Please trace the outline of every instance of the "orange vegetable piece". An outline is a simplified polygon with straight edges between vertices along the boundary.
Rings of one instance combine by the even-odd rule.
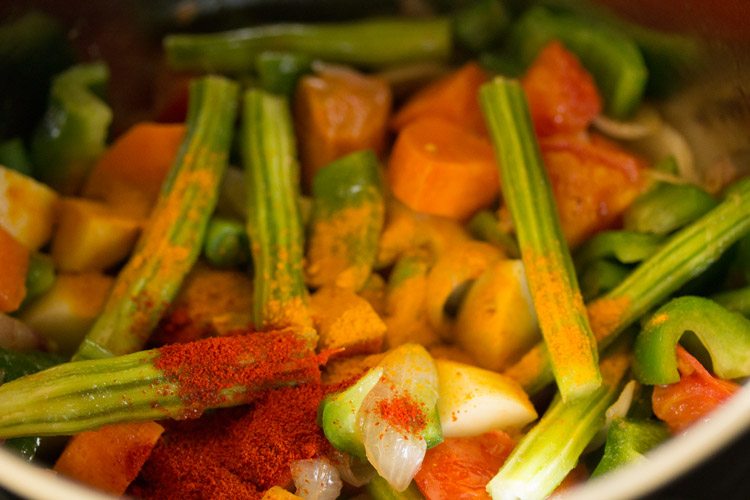
[[[399,131],[419,118],[430,117],[441,117],[450,121],[460,127],[481,135],[486,135],[486,128],[483,115],[478,100],[478,92],[481,85],[487,82],[489,78],[486,72],[475,62],[469,62],[457,70],[432,83],[415,94],[393,117],[390,124],[393,129]]]
[[[347,68],[335,66],[326,66],[318,70],[317,74],[303,77],[298,85],[294,100],[295,124],[301,162],[303,186],[308,191],[314,174],[325,165],[349,153],[365,149],[373,149],[379,156],[384,152],[388,116],[390,112],[392,96],[387,82],[377,77],[367,76]]]
[[[685,349],[677,345],[678,369],[680,373],[680,381],[673,384],[655,386],[652,395],[652,403],[654,414],[666,423],[672,432],[680,432],[695,422],[707,418],[708,414],[737,391],[740,386],[730,381],[718,379],[712,375],[692,356]]]
[[[0,312],[11,312],[16,310],[21,304],[26,294],[26,289],[25,285],[29,262],[29,250],[1,226],[0,228]]]
[[[117,139],[105,152],[96,164],[89,177],[83,191],[83,196],[101,199],[114,208],[116,212],[135,218],[147,217],[156,201],[163,182],[175,159],[185,133],[185,126],[181,124],[161,124],[145,122],[134,126]]]
[[[567,50],[559,41],[553,41],[543,48],[522,79],[522,85],[526,93],[536,132],[540,137],[558,133],[573,133],[585,130],[602,109],[602,101],[593,78],[581,64],[575,55]]]
[[[613,143],[597,136],[587,138],[576,136],[553,136],[540,139],[540,147],[556,201],[564,235],[570,246],[575,247],[596,232],[616,225],[624,211],[641,192],[645,184],[642,173],[646,166],[639,158],[621,149]]]
[[[497,473],[516,444],[509,435],[501,431],[491,431],[478,436],[462,438],[446,438],[444,442],[427,451],[422,465],[414,479],[419,489],[427,500],[478,500],[490,498],[486,490],[486,485]]]
[[[54,466],[54,470],[73,479],[116,496],[124,494],[128,486],[137,476],[164,430],[162,426],[154,422],[137,422],[111,425],[92,431],[83,432],[74,436],[69,442]]]
[[[395,197],[415,211],[462,220],[467,218],[478,210],[489,206],[499,193],[499,176],[491,144],[486,140],[442,118],[424,118],[411,123],[399,133],[391,155],[388,167],[388,182]]]

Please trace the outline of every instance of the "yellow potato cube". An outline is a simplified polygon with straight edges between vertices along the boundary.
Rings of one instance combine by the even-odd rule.
[[[55,222],[58,194],[52,189],[30,177],[0,165],[0,225],[16,239],[30,250],[37,250],[50,240]]]
[[[47,340],[51,350],[67,355],[73,354],[101,311],[114,281],[114,278],[98,273],[87,273],[83,274],[60,274],[51,288],[21,312],[20,319]]]
[[[491,265],[475,282],[468,292],[460,308],[454,331],[456,343],[475,359],[480,367],[491,370],[499,371],[515,361],[527,350],[541,339],[536,316],[526,281],[523,265],[520,260],[500,260]]]
[[[64,198],[60,204],[59,223],[52,242],[51,255],[56,265],[60,270],[74,272],[103,271],[119,263],[129,255],[135,245],[141,229],[141,220],[118,214],[104,204],[96,201],[79,198]]]

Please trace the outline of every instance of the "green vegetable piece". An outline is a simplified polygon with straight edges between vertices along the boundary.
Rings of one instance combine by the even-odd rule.
[[[480,101],[495,149],[502,180],[502,195],[511,213],[529,286],[545,344],[562,398],[567,402],[593,393],[601,385],[596,344],[586,313],[570,254],[563,237],[550,185],[541,157],[524,92],[519,82],[498,77],[492,82],[484,85],[480,91]]]
[[[416,277],[425,276],[430,268],[430,264],[425,256],[417,254],[413,255],[407,254],[398,259],[394,265],[388,278],[387,288],[387,292],[391,293],[396,289],[400,287],[409,280]]]
[[[204,410],[245,404],[257,397],[257,393],[271,389],[308,383],[319,378],[318,357],[304,342],[287,343],[294,333],[289,331],[257,332],[251,336],[210,338],[187,344],[177,344],[120,356],[64,363],[36,373],[22,377],[0,386],[0,439],[25,436],[69,435],[115,423],[151,420],[197,418]],[[206,377],[205,364],[214,366],[224,362],[223,368],[212,377]],[[228,351],[245,353],[229,365],[221,354]],[[198,373],[204,373],[200,387],[196,387],[193,378]],[[169,360],[166,365],[160,364],[166,355]]]
[[[580,275],[581,288],[584,300],[589,301],[615,288],[630,273],[631,269],[621,264],[602,259],[589,263]]]
[[[31,152],[34,168],[34,176],[51,186],[63,194],[70,195],[77,193],[93,164],[105,149],[108,129],[112,119],[112,111],[97,93],[108,81],[109,73],[105,63],[92,63],[74,66],[54,78],[50,92],[48,108],[44,117],[35,132],[31,144]]]
[[[102,312],[73,358],[78,360],[130,353],[141,349],[164,312],[178,292],[183,280],[200,254],[207,224],[215,207],[220,182],[226,168],[236,112],[238,87],[235,82],[219,77],[210,76],[195,80],[191,85],[186,137],[164,184],[148,225],[145,229],[133,255],[118,276]]]
[[[32,176],[32,166],[25,147],[21,139],[17,137],[9,139],[0,143],[0,165],[10,168],[28,176]]]
[[[14,452],[22,458],[30,462],[34,459],[42,443],[42,437],[30,436],[28,437],[20,437],[7,440],[3,443],[3,447]]]
[[[331,163],[316,173],[312,184],[313,210],[307,256],[307,271],[308,283],[314,287],[333,285],[360,290],[370,275],[377,256],[379,238],[385,220],[385,204],[378,159],[372,151],[366,150],[350,154]]]
[[[175,69],[183,70],[246,73],[255,69],[256,59],[261,52],[274,51],[294,52],[327,61],[356,65],[371,68],[380,68],[402,63],[446,60],[451,56],[452,40],[450,19],[437,17],[427,19],[385,18],[348,22],[324,24],[283,24],[259,26],[212,34],[183,34],[167,36],[163,41],[168,63]]]
[[[26,375],[40,371],[64,362],[65,358],[56,354],[38,351],[20,352],[0,348],[0,384],[9,382]]]
[[[0,137],[4,138],[17,136],[26,141],[44,114],[52,78],[75,62],[74,55],[68,40],[66,28],[58,21],[38,11],[31,10],[19,17],[7,16],[0,28],[0,74],[5,75],[0,80]],[[22,9],[6,9],[5,14],[17,12]]]
[[[457,10],[452,16],[453,24],[453,31],[456,43],[473,52],[479,52],[495,45],[502,39],[511,21],[510,14],[501,0],[475,0],[475,1]]]
[[[740,314],[732,312],[710,300],[702,297],[686,296],[671,300],[654,313],[645,324],[636,340],[634,351],[635,357],[633,369],[636,378],[642,383],[652,385],[673,383],[679,381],[675,348],[681,337],[687,332],[693,333],[709,353],[714,373],[720,378],[731,379],[750,375],[750,320]]]
[[[654,254],[663,243],[664,239],[657,235],[627,230],[612,230],[599,232],[579,248],[574,255],[575,262],[577,269],[583,269],[591,263],[600,259],[613,259],[623,264],[634,264],[642,261]]]
[[[644,420],[633,420],[621,418],[613,421],[608,430],[603,456],[599,463],[592,473],[592,477],[596,477],[616,469],[628,463],[644,459],[644,454],[668,438],[670,434],[668,429],[663,423]]]
[[[64,357],[55,354],[37,351],[25,352],[12,351],[0,348],[0,384],[6,383],[26,375],[40,371],[64,362]],[[34,458],[41,444],[41,438],[36,436],[12,438],[3,443],[4,447],[12,450],[23,458],[30,461]]]
[[[579,57],[584,66],[591,72],[604,99],[606,113],[618,119],[627,118],[635,109],[641,101],[647,81],[648,73],[642,54],[633,40],[612,27],[594,23],[589,20],[567,12],[554,12],[541,6],[529,8],[513,25],[508,36],[507,48],[510,53],[517,54],[523,64],[528,66],[545,44],[555,39],[559,40]]]
[[[300,326],[312,345],[317,343],[316,334],[312,328],[308,307],[308,296],[303,277],[303,232],[299,204],[299,173],[290,110],[286,99],[258,89],[250,89],[245,92],[241,141],[248,201],[246,230],[250,240],[255,273],[254,304],[254,323],[258,328],[269,329],[280,328],[292,325]]]
[[[624,229],[632,231],[660,235],[666,235],[696,220],[715,207],[718,203],[712,196],[697,186],[688,184],[676,184],[660,183],[655,187],[638,197],[623,214]]]
[[[629,361],[626,349],[617,349],[602,360],[603,385],[591,394],[567,403],[557,397],[541,419],[517,444],[498,473],[487,485],[487,491],[494,500],[541,499],[547,498],[577,463],[580,456],[588,444],[604,424],[606,410],[617,399]]]
[[[299,78],[312,71],[312,58],[307,55],[288,52],[262,52],[256,60],[256,69],[260,85],[265,90],[273,93],[291,97],[294,93]]]
[[[424,498],[414,482],[410,483],[406,490],[400,492],[396,490],[389,484],[387,480],[376,474],[367,484],[365,488],[368,494],[375,500],[423,500]]]
[[[592,23],[622,33],[634,41],[642,53],[645,64],[648,70],[648,79],[646,89],[647,94],[658,97],[665,97],[676,89],[691,76],[704,69],[708,54],[705,47],[700,40],[681,34],[650,29],[642,25],[630,22],[617,15],[596,2],[577,0],[542,0],[540,3],[553,10],[571,13]]]
[[[214,266],[222,268],[230,268],[250,263],[250,253],[249,242],[243,221],[216,216],[209,221],[203,246],[203,254],[207,261]]]
[[[486,210],[482,210],[473,215],[466,226],[474,238],[490,243],[498,247],[510,258],[518,258],[520,254],[517,243],[511,234],[505,232],[501,229],[499,220],[493,212]]]
[[[357,419],[357,415],[364,399],[381,378],[383,373],[383,367],[373,367],[353,385],[343,391],[328,396],[322,401],[319,411],[319,421],[326,437],[333,446],[338,449],[360,458],[365,458],[365,450],[362,442],[362,438]]]
[[[37,252],[33,252],[30,256],[25,285],[26,285],[26,295],[24,299],[24,306],[43,294],[51,288],[55,281],[56,275],[53,259],[48,255]]]
[[[750,317],[750,286],[742,288],[722,292],[712,296],[711,299],[728,310],[737,312],[747,317]]]
[[[649,311],[656,307],[692,278],[700,273],[721,257],[726,249],[750,231],[750,178],[736,182],[719,205],[704,216],[676,233],[653,255],[633,271],[614,289],[588,305],[587,309],[600,350],[611,344],[622,332]],[[515,379],[530,393],[536,393],[552,382],[553,377],[546,351],[543,344],[538,344],[505,373]]]

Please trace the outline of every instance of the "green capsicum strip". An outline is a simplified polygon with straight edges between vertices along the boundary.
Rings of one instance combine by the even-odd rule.
[[[737,182],[718,206],[697,221],[674,234],[657,252],[638,267],[613,290],[588,305],[588,314],[600,348],[604,348],[617,338],[619,334],[649,311],[660,304],[689,280],[699,275],[708,267],[719,259],[725,250],[750,231],[750,178]],[[548,357],[543,344],[538,344],[505,373],[515,379],[530,393],[536,393],[552,382],[553,378]]]
[[[664,242],[664,238],[657,235],[625,230],[611,230],[598,233],[581,246],[575,253],[574,258],[577,269],[583,269],[591,263],[604,258],[612,258],[623,264],[632,264],[640,262],[653,255]]]
[[[603,385],[588,396],[566,403],[558,397],[537,424],[519,441],[498,473],[487,485],[487,490],[493,500],[546,499],[574,467],[583,451],[605,422],[606,409],[616,400],[622,386],[623,378],[630,364],[630,357],[626,349],[618,348],[602,360],[601,367]],[[628,347],[624,342],[621,347]]]
[[[308,244],[306,272],[309,284],[314,287],[332,285],[360,290],[370,275],[377,256],[378,239],[384,224],[385,206],[378,159],[372,151],[366,150],[348,155],[329,164],[315,175],[312,186],[313,206],[310,240]]]
[[[63,194],[71,195],[77,192],[94,162],[105,149],[108,129],[112,119],[112,112],[109,106],[95,93],[93,89],[105,86],[110,75],[107,66],[102,63],[76,65],[55,77],[50,92],[49,105],[44,117],[35,132],[31,144],[31,150],[34,176],[51,186]]]
[[[739,314],[730,311],[707,298],[691,296],[675,298],[660,308],[650,317],[637,337],[634,350],[635,355],[634,374],[641,383],[650,385],[674,383],[680,380],[675,351],[676,346],[683,334],[690,332],[701,342],[710,356],[714,373],[720,378],[731,379],[750,375],[750,320]]]
[[[750,286],[738,289],[725,291],[712,296],[711,299],[729,310],[737,312],[747,317],[750,317]]]
[[[655,187],[638,197],[623,214],[623,223],[626,230],[659,235],[666,235],[698,219],[716,206],[718,202],[709,194],[697,186],[686,184],[677,184],[659,183]]]
[[[311,382],[319,377],[318,357],[292,330],[269,332],[259,332],[241,336],[213,338],[185,344],[178,344],[116,357],[69,362],[15,380],[0,386],[0,439],[23,436],[68,435],[119,422],[198,417],[206,409],[240,405],[251,401],[257,392],[278,387]],[[238,353],[235,358],[227,360],[226,352]]]
[[[636,44],[621,32],[611,27],[599,24],[567,12],[554,12],[542,6],[529,8],[513,25],[508,36],[507,46],[510,53],[518,55],[524,65],[529,65],[544,45],[554,39],[559,40],[579,57],[584,66],[591,72],[604,99],[607,113],[616,118],[625,118],[631,114],[640,102],[645,89],[648,73],[643,57]]]
[[[538,147],[524,92],[518,81],[499,78],[484,85],[480,91],[480,100],[490,131],[499,164],[503,197],[511,213],[529,286],[547,351],[561,396],[566,402],[593,393],[601,385],[596,344],[586,313],[570,254],[563,237],[551,190]]]
[[[254,286],[254,321],[257,328],[270,329],[293,325],[302,326],[311,343],[316,343],[315,333],[312,329],[308,306],[308,296],[303,277],[303,231],[298,203],[299,195],[299,173],[290,112],[286,98],[257,89],[245,91],[244,100],[241,150],[246,173],[247,199],[247,221],[246,228],[250,241],[255,273]]]
[[[592,473],[592,477],[596,477],[616,469],[630,462],[644,458],[644,454],[668,438],[670,434],[665,424],[656,421],[642,420],[635,420],[620,418],[613,421],[608,431],[603,456],[599,463]]]
[[[598,297],[607,292],[613,289],[629,274],[631,269],[622,264],[605,259],[601,259],[592,262],[580,273],[579,278],[584,299],[588,301]]]
[[[167,36],[163,41],[168,63],[176,69],[238,73],[250,72],[255,69],[256,59],[262,51],[289,51],[328,61],[358,65],[372,68],[387,67],[395,64],[422,61],[444,61],[450,57],[452,46],[451,24],[447,18],[416,19],[395,18],[391,19],[378,19],[332,24],[281,24],[260,26],[213,34],[184,34]]]
[[[76,359],[86,359],[131,353],[142,348],[159,319],[178,291],[184,278],[200,254],[206,227],[215,206],[220,182],[226,168],[236,112],[238,87],[235,82],[219,77],[206,77],[192,82],[186,136],[162,189],[156,206],[130,260],[119,274],[103,310],[74,357]]]
[[[686,35],[656,30],[626,20],[607,9],[591,2],[582,2],[578,0],[543,0],[539,2],[552,10],[568,12],[589,22],[623,34],[634,41],[640,50],[648,70],[647,94],[659,97],[665,97],[686,81],[688,76],[693,75],[705,68],[708,54],[705,44],[698,38]]]

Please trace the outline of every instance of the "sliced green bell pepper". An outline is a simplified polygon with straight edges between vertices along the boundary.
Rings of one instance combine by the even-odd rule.
[[[660,183],[652,189],[638,197],[625,212],[623,216],[624,229],[628,230],[659,235],[665,235],[683,227],[701,217],[718,205],[718,201],[699,187],[689,184],[676,184]]]
[[[102,91],[110,75],[107,67],[104,63],[77,64],[54,78],[50,93],[48,109],[34,134],[31,144],[31,151],[35,177],[48,184],[63,194],[72,195],[78,191],[94,162],[105,149],[108,129],[112,119],[112,111],[97,93]]]
[[[649,385],[674,383],[679,380],[675,347],[677,343],[686,332],[691,332],[703,345],[710,356],[714,373],[720,378],[731,379],[750,375],[750,320],[741,315],[728,310],[709,299],[691,296],[686,296],[674,299],[657,310],[646,323],[636,339],[634,350],[635,357],[633,369],[636,378],[641,382]]]
[[[619,31],[608,26],[594,23],[587,19],[568,12],[554,12],[542,6],[529,8],[513,25],[508,36],[507,49],[509,53],[516,54],[525,66],[529,65],[544,45],[556,38],[578,56],[585,67],[591,72],[604,99],[606,113],[615,118],[622,119],[628,117],[640,103],[645,89],[648,73],[642,54],[633,40]]]
[[[307,254],[307,281],[311,286],[335,285],[359,291],[370,275],[377,256],[379,236],[383,228],[385,216],[385,203],[378,159],[372,151],[365,150],[350,154],[335,161],[318,171],[313,180],[312,190],[313,198],[313,210]]]
[[[592,473],[592,477],[599,476],[635,460],[643,459],[643,455],[669,437],[669,431],[663,423],[654,421],[640,420],[631,420],[624,417],[613,421],[609,428],[602,458]]]

